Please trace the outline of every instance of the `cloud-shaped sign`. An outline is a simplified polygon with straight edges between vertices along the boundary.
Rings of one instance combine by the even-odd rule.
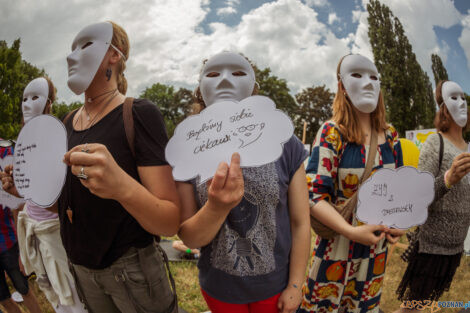
[[[18,198],[9,194],[2,189],[0,184],[0,206],[2,206],[2,208],[6,208],[15,209],[21,204],[25,201],[24,200],[20,198]],[[4,171],[5,167],[8,165],[12,165],[14,161],[14,160],[13,156],[9,155],[5,156],[2,160],[0,157],[0,171]]]
[[[359,188],[357,212],[357,218],[363,222],[370,224],[383,224],[394,228],[403,229],[407,229],[413,226],[424,224],[428,215],[428,207],[433,201],[435,192],[434,187],[434,176],[428,172],[422,172],[410,166],[404,166],[397,169],[390,169],[384,168],[378,170]]]
[[[14,158],[14,167],[13,174],[15,185],[20,195],[41,207],[49,207],[55,203],[59,196],[65,181],[66,173],[66,165],[62,162],[63,157],[67,150],[67,141],[66,130],[64,126],[59,120],[52,116],[48,115],[40,115],[35,117],[25,124],[18,137],[15,149]]]
[[[293,134],[294,128],[292,122],[286,114],[277,109],[273,101],[263,96],[251,96],[239,102],[229,101],[223,101],[209,106],[199,114],[188,117],[176,127],[174,135],[170,140],[165,151],[167,160],[173,168],[173,175],[175,180],[184,181],[200,176],[200,183],[204,182],[213,176],[219,163],[223,161],[229,163],[233,152],[237,152],[241,155],[241,167],[251,167],[260,166],[274,161],[281,156],[284,143],[288,141]]]

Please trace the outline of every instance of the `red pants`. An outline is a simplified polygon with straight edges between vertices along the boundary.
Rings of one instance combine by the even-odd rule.
[[[212,313],[277,313],[279,312],[277,304],[278,304],[278,300],[281,294],[280,293],[270,298],[256,302],[249,303],[245,304],[235,304],[223,302],[209,296],[205,291],[201,289],[202,294],[208,306]]]

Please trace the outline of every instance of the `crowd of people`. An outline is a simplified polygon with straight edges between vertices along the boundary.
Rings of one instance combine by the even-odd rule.
[[[336,72],[338,87],[333,103],[333,116],[320,126],[306,170],[303,163],[309,155],[295,134],[283,146],[282,155],[273,162],[258,167],[240,168],[240,154],[234,153],[229,164],[221,161],[211,180],[203,184],[197,179],[176,183],[164,154],[168,139],[163,116],[150,100],[126,98],[127,82],[124,73],[130,50],[129,39],[124,29],[111,21],[87,25],[75,37],[68,58],[68,86],[77,95],[84,94],[84,105],[61,118],[67,130],[68,152],[63,156],[68,170],[59,200],[51,208],[42,208],[27,200],[14,223],[9,208],[0,209],[0,265],[23,296],[30,312],[41,312],[24,274],[36,273],[38,284],[56,312],[177,312],[176,291],[166,257],[158,243],[159,237],[178,235],[188,249],[200,248],[198,264],[201,292],[211,312],[291,313],[296,312],[379,312],[388,246],[397,242],[406,231],[358,221],[355,214],[358,188],[373,172],[381,168],[395,169],[403,165],[403,153],[397,132],[386,120],[386,111],[380,88],[380,76],[373,62],[362,55],[346,55],[339,62]],[[421,151],[419,168],[435,175],[435,201],[430,205],[428,221],[411,233],[407,268],[397,292],[400,300],[436,300],[449,288],[461,258],[465,238],[470,224],[469,181],[463,178],[470,172],[470,154],[462,135],[468,124],[467,104],[461,87],[456,82],[442,81],[436,87],[436,102],[439,107],[435,120],[437,134],[429,136]],[[195,92],[194,114],[221,100],[240,101],[259,92],[252,64],[244,56],[233,52],[222,52],[204,60]],[[25,87],[22,106],[24,124],[37,115],[49,114],[55,98],[55,87],[49,78],[39,76]],[[3,273],[0,277],[0,302],[8,312],[20,312],[10,297]],[[9,165],[0,173],[3,190],[19,197],[13,178],[13,165]],[[311,226],[318,233],[312,256],[310,252]],[[11,147],[0,150],[1,156],[14,153]]]

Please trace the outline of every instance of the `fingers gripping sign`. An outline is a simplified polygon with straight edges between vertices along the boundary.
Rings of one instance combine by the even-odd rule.
[[[66,153],[64,157],[64,162],[71,167],[72,174],[80,178],[80,182],[94,194],[102,198],[112,199],[116,199],[119,194],[121,194],[122,181],[123,177],[126,177],[125,172],[121,169],[105,146],[101,144],[85,144],[76,146]]]
[[[215,208],[219,208],[222,210],[229,210],[236,206],[242,199],[244,191],[244,182],[241,168],[240,167],[240,156],[238,153],[234,153],[231,158],[230,166],[223,162],[219,164],[213,179],[208,182],[208,200]]]

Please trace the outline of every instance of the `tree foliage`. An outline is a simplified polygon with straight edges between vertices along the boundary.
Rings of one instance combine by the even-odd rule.
[[[271,69],[269,67],[261,70],[255,65],[253,65],[255,73],[256,79],[259,85],[259,89],[258,94],[268,97],[276,103],[276,108],[283,111],[290,117],[294,124],[295,128],[295,133],[300,139],[302,135],[303,123],[299,118],[299,107],[290,93],[290,90],[287,85],[287,80],[279,78],[271,73]]]
[[[27,84],[33,79],[45,75],[44,71],[23,60],[20,51],[20,39],[16,39],[9,48],[5,41],[0,41],[0,137],[9,139],[16,138],[21,127],[22,115],[21,107],[23,91]]]
[[[403,137],[406,130],[432,127],[435,113],[435,107],[431,82],[417,61],[411,45],[406,36],[402,25],[387,6],[382,4],[377,0],[371,0],[367,6],[369,27],[368,33],[376,65],[381,76],[381,86],[387,109],[387,118],[397,129]]]
[[[436,88],[440,80],[449,80],[448,76],[447,71],[442,62],[441,58],[437,54],[433,54],[431,55],[432,65],[432,69],[435,82],[435,84]]]
[[[175,128],[182,120],[190,114],[193,101],[192,92],[185,88],[180,88],[176,91],[174,87],[159,83],[156,83],[144,90],[139,97],[148,99],[156,104],[160,110],[164,118],[168,136],[172,136]]]
[[[83,103],[82,103],[78,101],[74,102],[70,103],[72,104],[67,104],[64,102],[54,102],[52,106],[52,115],[53,115],[60,119],[64,118],[67,113],[79,108]]]
[[[335,95],[324,85],[321,86],[315,86],[304,89],[295,96],[296,100],[299,105],[298,116],[298,124],[303,126],[304,122],[307,124],[306,131],[306,137],[305,144],[312,144],[316,134],[322,123],[332,117],[332,103]]]

